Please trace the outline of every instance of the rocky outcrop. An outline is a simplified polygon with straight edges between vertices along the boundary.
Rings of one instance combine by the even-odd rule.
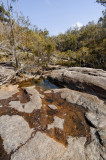
[[[81,91],[95,95],[96,95],[102,98],[106,98],[106,72],[102,70],[98,69],[85,68],[79,67],[71,67],[73,68],[60,69],[52,71],[48,76],[48,78],[56,83],[57,83],[63,86],[67,86],[68,88],[76,90]]]
[[[105,128],[106,105],[105,105],[104,101],[95,96],[68,89],[57,89],[46,91],[45,94],[42,90],[43,100],[41,97],[41,92],[40,95],[35,87],[23,87],[27,92],[20,90],[17,85],[12,87],[12,84],[9,88],[6,86],[1,87],[2,92],[0,92],[0,95],[3,93],[4,98],[0,96],[0,105],[1,105],[0,110],[0,135],[3,141],[4,151],[2,151],[2,155],[5,151],[10,158],[5,160],[30,160],[28,159],[35,160],[95,160],[101,160],[99,159],[106,160],[105,149],[105,137],[106,133]],[[91,139],[88,144],[85,136],[75,137],[69,134],[67,137],[67,145],[64,145],[64,139],[65,134],[69,132],[69,130],[66,126],[73,130],[77,130],[77,123],[75,122],[82,123],[85,127],[85,123],[81,117],[79,117],[80,110],[80,106],[84,107],[87,111],[85,115],[89,122]],[[51,95],[53,100],[57,99],[57,102],[52,103],[44,101]],[[78,120],[73,115],[77,113]],[[67,110],[66,105],[67,103],[70,110]],[[71,104],[76,105],[74,109],[73,105],[71,109]],[[73,122],[69,121],[72,117]],[[60,103],[60,100],[65,100]],[[28,93],[29,97],[25,95]],[[68,116],[71,118],[67,120]],[[20,101],[20,104],[16,103]],[[76,107],[77,111],[74,111]],[[5,92],[7,89],[7,93]]]
[[[31,83],[22,82],[16,85],[8,84],[4,85],[0,87],[0,160],[65,160],[106,160],[106,104],[104,100],[98,97],[106,98],[100,94],[103,92],[97,93],[96,87],[94,87],[94,77],[95,79],[95,84],[100,90],[105,89],[105,72],[101,70],[75,68],[71,69],[64,70],[55,70],[51,73],[50,77],[57,77],[57,82],[66,82],[64,83],[69,85],[70,74],[76,81],[72,83],[78,83],[77,90],[80,90],[81,84],[84,92],[77,91],[70,89],[66,88],[60,89],[54,89],[45,91],[41,88],[37,86],[31,86]],[[92,94],[84,93],[90,84],[94,90],[93,90]],[[86,75],[84,80],[78,75]],[[65,79],[65,74],[69,79]],[[85,88],[86,84],[88,86]],[[76,82],[79,80],[79,83]]]

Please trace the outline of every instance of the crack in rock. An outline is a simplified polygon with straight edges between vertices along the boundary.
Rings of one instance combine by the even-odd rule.
[[[3,142],[4,148],[8,154],[15,151],[20,145],[20,144],[24,144],[29,138],[31,135],[33,131],[33,129],[30,129],[27,122],[21,117],[17,115],[12,116],[4,115],[6,116],[1,116],[0,119],[0,134],[3,139]]]

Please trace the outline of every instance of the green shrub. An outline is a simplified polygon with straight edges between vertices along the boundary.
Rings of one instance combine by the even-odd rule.
[[[69,61],[71,60],[65,61],[61,60],[57,62],[57,65],[65,66],[69,67],[73,67],[77,64],[76,63],[75,61]]]

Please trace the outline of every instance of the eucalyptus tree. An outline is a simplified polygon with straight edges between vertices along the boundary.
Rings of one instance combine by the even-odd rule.
[[[8,22],[10,26],[11,31],[10,32],[10,43],[13,55],[14,55],[16,66],[17,69],[18,67],[18,61],[16,53],[16,48],[15,43],[14,32],[13,28],[14,22],[12,18],[12,10],[13,12],[12,2],[16,2],[18,0],[9,0],[11,1],[7,0],[8,14],[9,18],[9,22]]]
[[[3,22],[8,22],[9,18],[9,14],[4,7],[3,3],[1,3],[0,6],[0,21]]]
[[[106,0],[97,0],[95,1],[102,4],[100,5],[102,5],[106,6]]]

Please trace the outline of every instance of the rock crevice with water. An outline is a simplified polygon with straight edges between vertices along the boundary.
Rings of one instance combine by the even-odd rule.
[[[106,72],[102,70],[98,69],[85,68],[77,67],[71,67],[73,68],[68,68],[55,70],[51,72],[48,76],[48,78],[56,83],[63,85],[61,86],[66,86],[71,89],[80,91],[99,96],[100,97],[106,99]]]

